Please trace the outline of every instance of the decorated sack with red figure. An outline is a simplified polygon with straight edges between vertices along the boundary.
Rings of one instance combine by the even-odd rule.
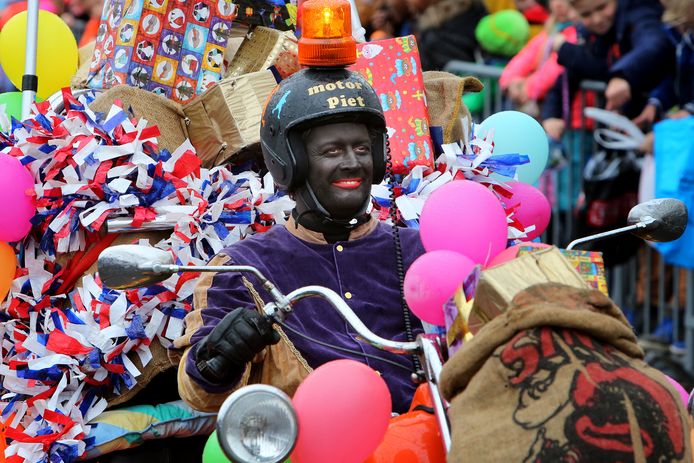
[[[448,415],[451,421],[452,443],[447,462],[454,463],[472,460],[478,462],[516,461],[549,462],[648,461],[691,462],[690,424],[683,401],[666,376],[646,364],[634,333],[621,311],[609,298],[597,290],[576,288],[554,283],[532,285],[515,296],[506,311],[489,322],[444,365],[441,376],[441,389],[445,398],[451,401]]]
[[[390,150],[394,174],[406,174],[415,166],[419,165],[434,168],[434,150],[429,131],[429,119],[419,54],[414,35],[375,42],[358,44],[357,61],[350,69],[361,73],[373,87],[379,96],[386,120],[390,144]]]
[[[90,88],[101,89],[123,84],[145,89],[182,103],[187,102],[219,80],[221,76],[225,49],[232,25],[232,20],[237,16],[237,5],[229,0],[195,0],[191,1],[171,0],[106,0],[96,40],[96,45],[89,71],[88,84]]]

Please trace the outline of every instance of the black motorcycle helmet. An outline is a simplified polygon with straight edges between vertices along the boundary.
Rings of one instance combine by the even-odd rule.
[[[317,69],[308,68],[293,74],[278,85],[266,104],[262,118],[260,134],[261,146],[265,163],[277,185],[286,191],[293,192],[305,185],[309,197],[304,197],[315,211],[330,217],[320,204],[306,181],[308,170],[308,158],[301,135],[309,128],[327,124],[349,122],[364,123],[372,134],[373,182],[380,183],[384,178],[386,167],[386,124],[378,96],[365,79],[358,73],[341,68]]]

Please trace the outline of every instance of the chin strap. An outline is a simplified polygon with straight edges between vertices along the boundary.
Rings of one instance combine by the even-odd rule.
[[[311,221],[310,225],[317,226],[338,226],[350,230],[364,223],[369,219],[366,211],[371,201],[370,195],[366,200],[360,209],[352,219],[339,219],[333,218],[327,210],[323,206],[318,199],[309,183],[307,181],[302,189],[298,190],[298,194],[307,207],[306,210],[294,217],[297,224],[305,215],[312,214],[317,220]],[[316,231],[323,232],[323,230],[314,230]]]

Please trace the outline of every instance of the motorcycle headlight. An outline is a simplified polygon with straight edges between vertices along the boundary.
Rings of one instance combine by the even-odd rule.
[[[289,397],[277,388],[265,385],[251,385],[237,390],[228,397],[220,408],[217,424],[217,433],[221,446],[228,458],[236,463],[276,463],[283,462],[293,450],[298,434],[297,418]]]

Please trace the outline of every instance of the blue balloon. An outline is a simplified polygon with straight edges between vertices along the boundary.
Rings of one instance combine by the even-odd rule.
[[[529,156],[530,162],[519,166],[517,170],[518,181],[531,184],[537,181],[547,165],[549,152],[549,143],[548,138],[543,128],[533,117],[518,111],[503,111],[491,115],[480,124],[479,129],[481,129],[480,136],[484,136],[490,129],[494,129],[494,155],[508,154],[515,153]]]

